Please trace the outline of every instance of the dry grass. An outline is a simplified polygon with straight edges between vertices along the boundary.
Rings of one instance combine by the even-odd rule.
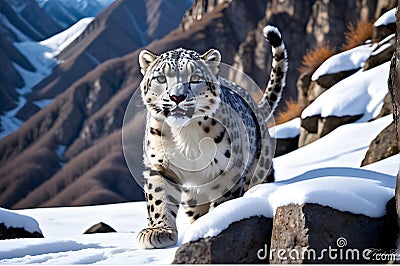
[[[275,119],[275,125],[283,124],[284,123],[289,121],[297,117],[300,117],[301,114],[304,109],[299,103],[291,99],[290,99],[285,102],[286,107],[284,111],[280,112]]]
[[[299,68],[300,73],[312,72],[316,70],[324,61],[333,55],[334,55],[334,49],[328,45],[317,46],[316,48],[311,50],[307,50],[302,60],[301,65]]]
[[[368,40],[372,38],[373,32],[373,22],[358,21],[355,26],[353,23],[349,23],[347,29],[347,30],[344,34],[345,39],[345,43],[342,45],[341,50],[345,51],[351,49],[355,47],[363,44]]]

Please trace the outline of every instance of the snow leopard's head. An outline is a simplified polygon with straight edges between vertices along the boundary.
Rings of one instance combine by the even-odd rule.
[[[194,51],[179,48],[174,50],[166,52],[158,56],[146,50],[141,51],[139,57],[139,61],[142,73],[144,77],[141,83],[141,93],[143,101],[151,115],[157,118],[165,120],[171,126],[181,126],[186,124],[192,117],[201,116],[212,116],[218,108],[220,100],[220,89],[218,81],[219,66],[221,57],[219,51],[212,49],[202,55]]]

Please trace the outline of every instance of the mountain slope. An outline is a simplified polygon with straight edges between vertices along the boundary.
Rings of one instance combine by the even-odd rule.
[[[15,42],[29,41],[33,40],[38,41],[53,35],[60,31],[61,27],[48,16],[46,12],[39,8],[34,0],[23,1],[11,0],[0,0],[0,59],[2,63],[0,67],[1,68],[0,79],[0,114],[17,106],[18,96],[16,89],[21,88],[25,86],[25,82],[17,69],[17,65],[27,71],[34,72],[36,69],[30,62],[14,45]],[[38,16],[42,19],[37,20]]]
[[[155,39],[160,38],[178,25],[184,12],[191,4],[187,1],[180,1],[178,5],[173,5],[167,0],[135,1],[117,0],[100,14],[95,19],[82,34],[82,35],[67,47],[59,54],[58,59],[62,63],[54,69],[53,73],[33,88],[33,93],[28,97],[28,101],[52,98],[62,92],[85,74],[103,62],[109,59],[122,56],[131,52],[145,45]]]

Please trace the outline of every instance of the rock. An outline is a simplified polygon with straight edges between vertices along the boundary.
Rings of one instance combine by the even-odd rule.
[[[353,70],[340,71],[342,72],[328,74],[322,75],[316,80],[317,83],[323,87],[327,89],[328,89],[337,83],[345,78],[346,78],[358,71],[360,69],[351,69]]]
[[[372,54],[366,61],[363,67],[364,72],[365,71],[373,68],[386,62],[390,61],[392,56],[395,49],[395,37],[393,37],[386,41],[381,44],[375,48]],[[377,53],[376,52],[385,45],[391,45],[384,50]]]
[[[309,96],[309,89],[311,82],[311,77],[313,73],[312,71],[308,71],[310,72],[301,73],[297,81],[296,86],[297,86],[298,100],[299,105],[304,107],[309,105],[310,104],[308,94]]]
[[[396,23],[390,23],[390,24],[378,26],[379,27],[374,27],[372,41],[374,42],[378,42],[382,40],[386,37],[395,32],[396,32]]]
[[[300,104],[305,104],[301,106],[307,106],[309,105],[318,97],[324,92],[328,89],[327,88],[322,86],[317,82],[315,81],[311,81],[311,79],[308,87],[306,88],[301,88],[301,90],[305,92],[305,100]]]
[[[399,153],[399,151],[396,140],[394,137],[396,133],[395,129],[394,122],[393,122],[381,132],[378,135],[371,143],[367,152],[360,166],[363,166],[375,162],[379,161]]]
[[[10,239],[23,238],[41,238],[45,237],[40,233],[38,232],[34,232],[32,233],[27,231],[23,228],[6,227],[4,223],[0,223],[0,240]]]
[[[86,234],[103,233],[105,233],[115,232],[117,231],[110,226],[102,222],[99,223],[92,226],[83,233]]]
[[[386,230],[393,227],[388,227],[390,222],[393,221],[393,217],[371,218],[363,215],[353,214],[349,212],[342,212],[328,207],[308,203],[300,205],[291,204],[277,208],[273,224],[270,253],[270,263],[360,263],[367,262],[363,256],[363,251],[370,248],[378,248],[395,247],[393,236],[397,234],[397,230],[394,231]]]
[[[283,139],[279,138],[274,141],[276,141],[276,145],[275,156],[276,157],[286,154],[297,149],[298,148],[299,136],[297,136],[293,138],[287,138]]]
[[[308,117],[301,119],[301,128],[299,140],[299,148],[306,145],[326,135],[331,132],[338,127],[342,125],[354,122],[361,118],[364,115],[360,114],[361,115],[349,116],[345,116],[339,117],[335,116],[321,117],[319,115]]]
[[[187,243],[180,246],[176,252],[173,263],[175,264],[222,263],[259,263],[263,261],[258,258],[259,250],[264,248],[267,244],[269,248],[271,233],[272,219],[261,217],[251,217],[231,224],[228,228],[215,237],[210,237]]]
[[[185,31],[186,30],[196,21],[200,20],[205,14],[210,12],[214,10],[218,5],[226,5],[233,1],[231,0],[218,0],[214,1],[202,0],[195,0],[191,8],[185,12],[184,16],[180,25],[180,28]]]
[[[385,96],[382,108],[380,112],[376,118],[374,119],[378,119],[390,114],[393,114],[393,107],[389,92]]]

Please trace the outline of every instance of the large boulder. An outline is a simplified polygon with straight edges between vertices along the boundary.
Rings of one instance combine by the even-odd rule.
[[[331,132],[338,127],[342,125],[355,122],[363,116],[361,113],[360,115],[350,116],[344,116],[340,117],[336,116],[321,117],[320,115],[303,118],[301,121],[301,127],[299,141],[299,148],[306,145],[326,135]]]
[[[189,264],[222,263],[258,263],[262,262],[258,255],[260,250],[263,250],[265,246],[269,247],[270,243],[272,224],[272,219],[261,217],[251,217],[231,224],[228,228],[215,237],[209,237],[200,239],[196,241],[183,244],[176,252],[173,263],[178,264],[188,263]]]
[[[294,263],[298,264],[307,263],[361,263],[370,262],[366,256],[372,257],[368,250],[375,248],[382,249],[393,248],[395,245],[395,240],[397,232],[397,228],[393,219],[394,209],[394,204],[390,204],[390,210],[386,216],[381,218],[371,218],[364,215],[359,215],[348,212],[343,212],[321,205],[307,203],[300,205],[292,204],[284,206],[278,208],[274,217],[270,251],[270,263]]]
[[[394,137],[396,134],[394,123],[393,121],[389,126],[384,129],[371,143],[367,152],[360,166],[363,166],[375,162],[379,161],[396,154],[400,152],[398,148],[396,139]]]

